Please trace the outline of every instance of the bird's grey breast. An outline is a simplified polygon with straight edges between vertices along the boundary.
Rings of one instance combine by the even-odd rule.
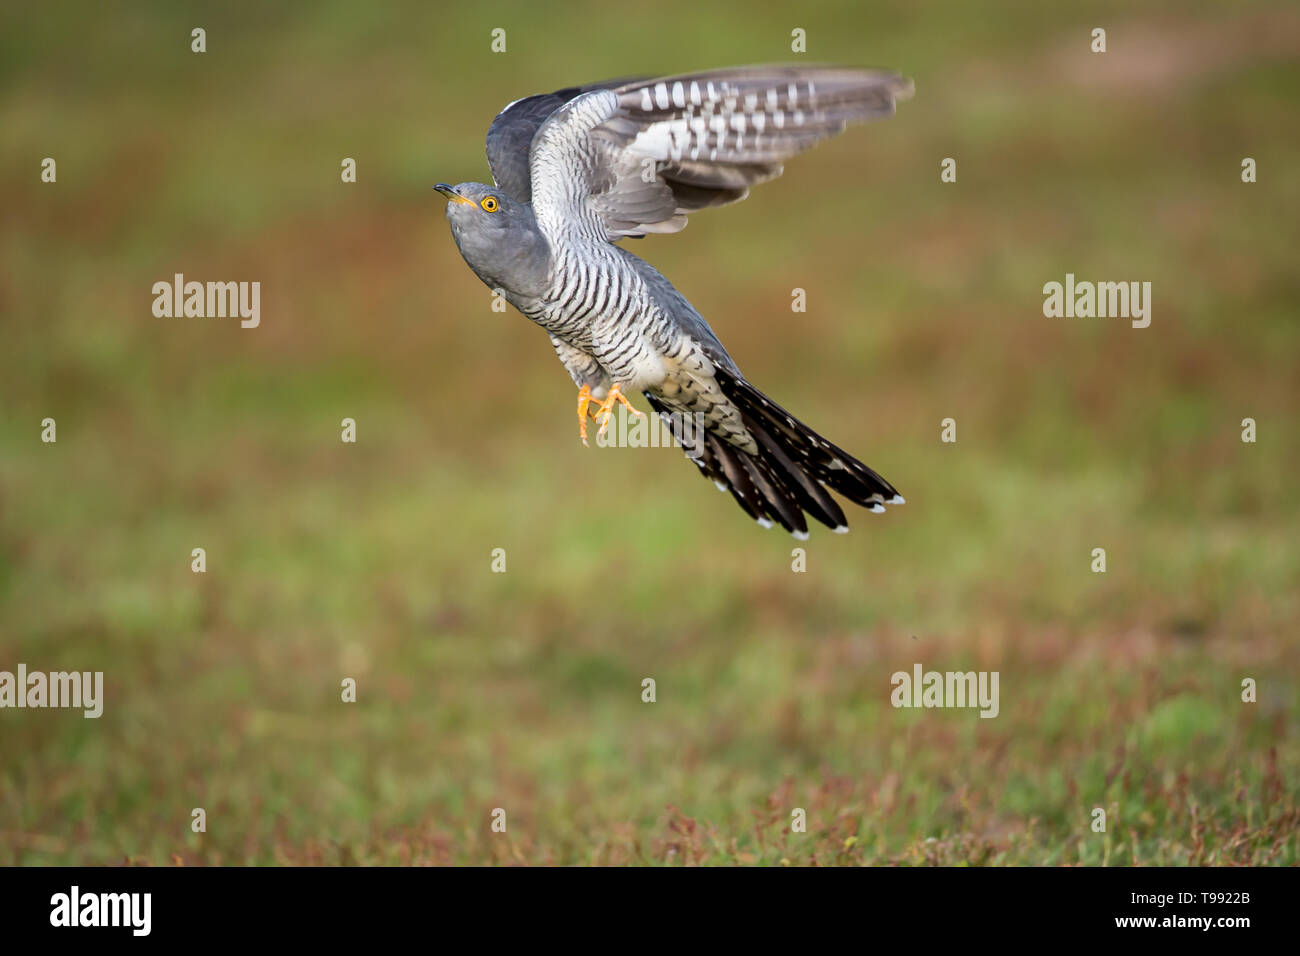
[[[525,206],[519,207],[507,218],[495,219],[490,223],[484,218],[490,214],[476,210],[461,212],[453,206],[449,208],[449,218],[454,239],[464,259],[480,280],[495,291],[500,290],[515,304],[535,301],[544,296],[550,282],[553,266],[550,245],[538,229],[530,210]]]

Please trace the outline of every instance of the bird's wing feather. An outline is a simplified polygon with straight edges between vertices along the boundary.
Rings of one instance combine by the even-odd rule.
[[[638,82],[630,77],[577,87],[570,87],[553,92],[528,96],[511,102],[494,118],[486,137],[486,154],[495,184],[517,201],[525,203],[532,201],[529,165],[529,151],[536,132],[555,110],[581,94],[596,90],[615,88]]]
[[[647,289],[659,306],[683,332],[697,342],[711,361],[728,369],[739,378],[740,372],[737,366],[707,322],[687,299],[660,273],[645,261],[625,252],[629,262],[640,275]]]
[[[552,112],[533,137],[530,158],[532,196],[540,224],[595,220],[609,241],[647,233],[680,231],[692,211],[742,200],[751,186],[781,175],[784,161],[843,130],[847,124],[892,115],[897,101],[911,95],[911,83],[894,72],[826,67],[750,67],[631,82],[573,97]]]

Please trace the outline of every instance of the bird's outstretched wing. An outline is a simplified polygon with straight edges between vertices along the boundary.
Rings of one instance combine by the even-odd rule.
[[[785,160],[842,131],[847,124],[893,115],[896,102],[912,94],[912,84],[895,72],[827,67],[746,67],[632,82],[575,95],[554,109],[532,136],[530,157],[531,195],[540,226],[552,229],[577,224],[601,230],[609,241],[649,233],[672,233],[684,228],[688,213],[744,199],[749,187],[781,175]]]
[[[545,121],[559,108],[581,94],[597,90],[619,88],[639,81],[631,78],[624,78],[525,97],[511,102],[494,118],[486,137],[486,154],[495,184],[503,189],[515,200],[524,203],[531,202],[531,186],[529,164],[529,153],[534,136]]]

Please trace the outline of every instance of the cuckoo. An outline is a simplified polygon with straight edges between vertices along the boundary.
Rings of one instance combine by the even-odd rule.
[[[877,514],[904,499],[888,481],[781,408],[746,379],[702,316],[658,270],[616,243],[624,239],[681,231],[691,213],[744,200],[750,187],[780,176],[784,161],[857,122],[890,116],[913,87],[894,72],[830,67],[746,67],[654,79],[616,80],[527,97],[506,105],[487,130],[487,157],[494,183],[437,184],[459,253],[481,280],[548,333],[557,355],[578,388],[579,434],[586,444],[589,415],[603,434],[618,404],[641,416],[627,397],[639,393],[681,440],[690,460],[762,527],[778,524],[801,540],[808,535],[807,515],[840,533],[849,530],[844,512],[830,490]]]

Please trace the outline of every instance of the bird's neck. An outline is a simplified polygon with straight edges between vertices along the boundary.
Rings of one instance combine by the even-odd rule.
[[[529,206],[525,216],[509,230],[509,241],[486,244],[458,242],[464,258],[481,280],[491,288],[504,290],[517,300],[539,299],[548,286],[552,261],[551,248],[538,228]]]

